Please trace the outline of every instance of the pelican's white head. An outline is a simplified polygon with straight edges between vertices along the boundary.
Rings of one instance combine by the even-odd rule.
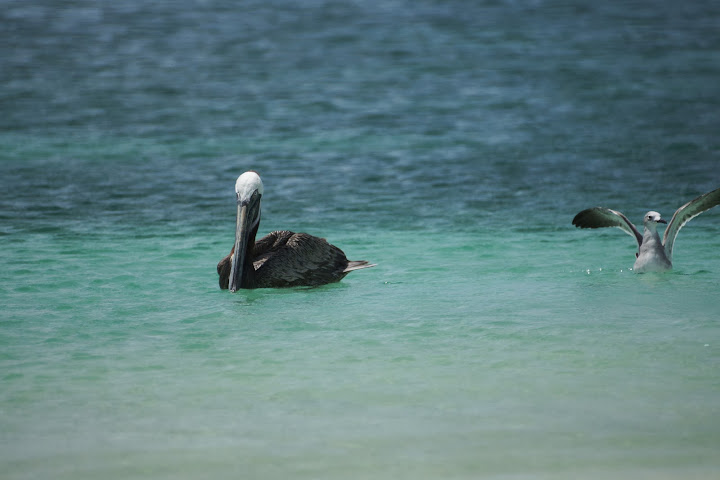
[[[643,220],[643,224],[646,226],[651,226],[656,229],[657,223],[662,223],[666,225],[667,221],[663,219],[659,213],[655,211],[648,211]]]
[[[253,171],[247,171],[238,177],[235,187],[238,201],[244,203],[248,203],[256,191],[261,196],[263,192],[263,184],[259,175]]]

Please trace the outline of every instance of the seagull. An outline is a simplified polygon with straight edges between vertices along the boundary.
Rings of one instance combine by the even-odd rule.
[[[253,171],[248,171],[239,176],[236,182],[237,212],[235,242],[230,253],[217,264],[220,288],[234,292],[241,289],[291,287],[296,286],[317,286],[339,281],[351,271],[376,266],[365,261],[349,261],[342,250],[323,239],[304,233],[297,233],[285,230],[272,232],[256,242],[255,240],[260,221],[260,201],[263,194],[263,184],[258,174]]]
[[[572,224],[580,228],[618,227],[636,239],[638,244],[638,249],[633,269],[637,273],[666,271],[672,269],[672,256],[675,239],[681,228],[693,218],[710,209],[720,204],[720,188],[693,199],[677,209],[669,223],[661,217],[660,213],[653,211],[647,212],[643,219],[644,230],[642,234],[628,219],[625,215],[618,211],[603,207],[595,207],[581,211],[574,217]],[[657,229],[659,222],[667,225],[661,242]]]

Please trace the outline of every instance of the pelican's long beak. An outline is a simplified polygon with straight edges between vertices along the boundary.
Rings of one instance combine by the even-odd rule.
[[[250,257],[253,253],[255,238],[260,219],[260,202],[263,190],[263,184],[258,174],[252,171],[248,171],[239,176],[235,186],[235,190],[237,197],[237,209],[235,242],[231,262],[231,268],[229,282],[229,290],[234,293],[240,288],[254,288],[249,284],[254,282],[254,273],[252,261]]]
[[[237,206],[236,231],[234,248],[234,252],[231,262],[231,270],[229,284],[229,288],[230,292],[235,292],[242,287],[241,282],[243,271],[245,267],[246,255],[251,229],[248,225],[248,213],[249,207],[248,203],[242,204],[239,200]]]

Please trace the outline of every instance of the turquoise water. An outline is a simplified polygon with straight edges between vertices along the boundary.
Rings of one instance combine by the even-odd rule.
[[[618,230],[581,232],[570,225],[575,212],[598,204],[619,209],[637,223],[650,208],[669,218],[679,205],[720,185],[720,9],[714,2],[670,3],[458,2],[244,2],[242,7],[218,2],[2,2],[0,38],[0,305],[0,466],[6,479],[308,478],[703,479],[720,476],[720,208],[702,214],[681,231],[675,246],[675,271],[660,275],[634,275],[634,240]],[[250,167],[261,173],[265,186],[260,234],[285,228],[323,236],[354,258],[379,264],[322,288],[230,292],[218,290],[215,265],[233,246],[235,178]]]

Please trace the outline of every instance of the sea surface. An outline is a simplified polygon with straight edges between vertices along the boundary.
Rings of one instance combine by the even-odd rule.
[[[720,207],[702,214],[682,230],[675,245],[674,271],[664,274],[634,274],[635,241],[618,229],[578,230],[570,222],[579,210],[600,205],[620,210],[639,225],[646,210],[658,210],[667,220],[681,204],[720,186],[720,4],[716,1],[542,1],[379,0],[113,1],[0,0],[0,476],[4,480],[61,479],[720,479]],[[325,287],[230,292],[219,290],[215,264],[232,248],[235,222],[234,181],[249,168],[259,172],[265,184],[260,235],[282,228],[323,236],[351,258],[378,264]]]

